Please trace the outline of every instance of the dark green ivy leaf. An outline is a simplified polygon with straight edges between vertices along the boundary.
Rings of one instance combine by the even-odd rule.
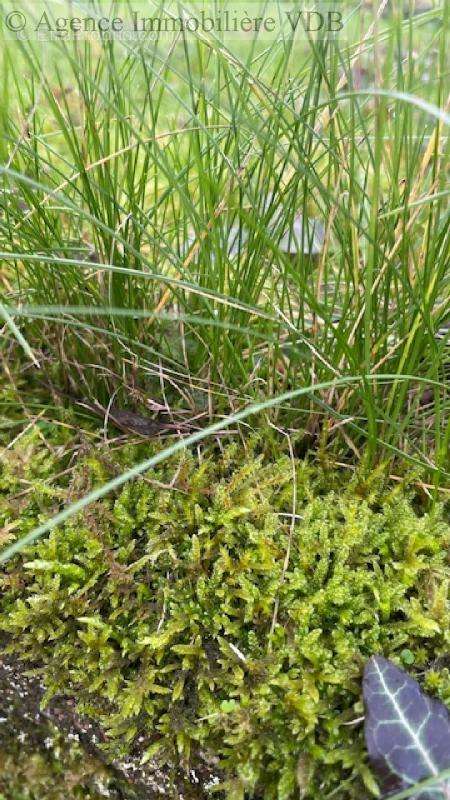
[[[375,655],[367,663],[364,675],[363,690],[366,713],[365,720],[365,737],[370,760],[373,768],[381,782],[381,787],[386,796],[412,787],[419,782],[435,777],[450,767],[450,715],[445,706],[438,700],[423,693],[417,682],[387,659]],[[450,782],[448,778],[412,795],[411,800],[445,800],[450,797]]]

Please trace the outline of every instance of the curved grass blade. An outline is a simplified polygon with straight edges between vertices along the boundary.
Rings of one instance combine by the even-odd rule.
[[[2,303],[0,303],[0,315],[4,320],[7,326],[27,355],[33,362],[36,367],[40,368],[40,364],[27,341],[19,329],[14,320],[11,316],[6,306]]]
[[[359,96],[377,96],[386,97],[390,99],[397,100],[407,103],[416,107],[447,125],[450,125],[450,115],[444,110],[435,105],[424,100],[416,95],[409,94],[409,93],[392,90],[373,88],[368,88],[355,91],[338,94],[333,99],[337,101]]]
[[[195,283],[178,279],[173,276],[139,270],[128,267],[122,267],[107,263],[95,263],[95,272],[109,272],[150,281],[177,287],[189,293],[196,294],[223,305],[231,307],[248,314],[263,318],[275,323],[279,324],[278,318],[268,313],[263,309],[253,306],[229,295],[206,289]],[[27,262],[42,262],[64,267],[74,266],[84,271],[92,271],[94,268],[92,263],[85,260],[64,258],[44,254],[0,251],[0,260],[15,260]]]
[[[411,380],[414,376],[407,375],[401,376],[390,374],[378,374],[380,375],[348,376],[324,382],[306,386],[280,394],[261,402],[252,404],[240,411],[224,418],[202,430],[196,432],[176,442],[150,458],[141,462],[102,485],[70,505],[5,549],[0,554],[0,564],[8,561],[15,555],[53,529],[78,513],[83,509],[129,481],[137,477],[178,452],[209,437],[213,434],[225,430],[250,416],[275,407],[286,401],[292,400],[307,394],[312,395],[323,390],[335,388],[340,386],[357,384],[363,381],[374,381]]]
[[[440,773],[438,776],[423,781],[408,789],[394,795],[389,798],[389,800],[411,800],[416,792],[433,787],[437,784],[444,781],[450,780],[450,768]]]
[[[111,317],[139,319],[156,319],[163,322],[184,322],[204,326],[210,326],[224,330],[232,330],[240,334],[254,337],[270,343],[276,340],[265,332],[256,330],[226,321],[222,321],[214,317],[208,318],[197,315],[166,312],[156,312],[151,310],[103,306],[47,306],[34,305],[30,306],[15,307],[10,309],[14,316],[38,319],[44,317],[49,320],[66,324],[70,321],[65,317]]]

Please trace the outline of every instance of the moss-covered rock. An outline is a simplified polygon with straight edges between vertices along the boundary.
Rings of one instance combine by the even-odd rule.
[[[105,735],[100,726],[78,714],[72,698],[59,695],[52,698],[41,708],[44,686],[40,670],[34,671],[27,662],[2,652],[5,643],[2,636],[0,640],[0,800],[103,800],[157,800],[183,797],[187,800],[205,800],[202,784],[211,780],[211,771],[205,763],[195,774],[159,768],[155,763],[142,765],[139,750],[122,759],[111,760],[103,750]]]
[[[40,678],[29,676],[26,665],[13,656],[7,657],[2,651],[5,643],[2,636],[0,640],[0,800],[79,800],[101,800],[107,796],[112,800],[119,800],[123,797],[118,774],[103,763],[102,754],[98,751],[100,758],[95,756],[95,747],[89,747],[85,741],[85,730],[70,701],[53,701],[44,711],[39,707],[43,689]]]
[[[103,800],[107,797],[121,799],[123,795],[110,788],[110,780],[107,770],[95,759],[87,757],[84,749],[72,741],[68,741],[59,731],[48,724],[46,737],[47,751],[36,743],[29,743],[21,739],[15,742],[12,737],[0,736],[1,745],[0,756],[0,800],[69,800]]]
[[[375,789],[364,755],[360,680],[363,663],[373,653],[381,653],[419,673],[426,687],[450,702],[450,675],[445,661],[449,643],[448,554],[450,530],[438,505],[425,512],[405,484],[394,488],[377,475],[370,480],[325,471],[303,461],[292,462],[288,455],[267,459],[257,439],[243,446],[232,445],[222,453],[188,454],[167,463],[91,509],[9,563],[2,577],[1,624],[18,656],[43,664],[48,696],[61,691],[76,697],[80,711],[98,721],[109,734],[109,753],[122,755],[139,745],[146,758],[188,769],[202,752],[219,759],[228,798],[257,795],[268,800],[307,797],[362,798]],[[41,481],[18,514],[10,507],[21,459],[15,446],[9,454],[2,471],[3,501],[0,509],[11,536],[23,534],[61,501],[108,476],[115,467],[107,451],[89,451],[55,487]],[[35,450],[34,464],[47,462],[34,431],[17,444]],[[139,454],[130,450],[114,457],[122,464]]]

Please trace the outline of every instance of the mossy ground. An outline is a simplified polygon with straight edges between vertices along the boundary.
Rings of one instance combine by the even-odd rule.
[[[83,749],[71,743],[67,743],[62,736],[53,729],[51,752],[44,752],[36,746],[33,750],[10,740],[0,753],[0,800],[69,800],[101,800],[106,797],[119,796],[110,794],[107,774],[102,766],[93,759],[87,759]]]
[[[273,448],[273,432],[170,460],[88,511],[9,563],[1,576],[1,624],[16,654],[44,665],[48,695],[62,691],[77,698],[79,708],[109,732],[109,755],[125,754],[139,745],[146,758],[188,769],[201,752],[220,759],[226,796],[285,800],[292,797],[343,799],[369,797],[376,788],[365,758],[362,729],[361,670],[371,653],[382,653],[417,674],[424,686],[450,704],[448,581],[449,528],[442,505],[428,504],[407,479],[395,486],[380,473],[368,477],[298,459]],[[38,421],[5,453],[0,475],[0,514],[4,540],[24,534],[61,505],[161,444],[149,442],[117,448],[82,443],[73,450],[73,430],[59,425],[50,432]]]

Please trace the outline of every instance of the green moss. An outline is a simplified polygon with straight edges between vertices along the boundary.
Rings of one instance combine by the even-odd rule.
[[[111,787],[111,781],[105,768],[96,760],[87,756],[85,751],[79,745],[68,741],[53,727],[49,725],[48,730],[51,746],[46,752],[31,748],[22,742],[14,742],[12,738],[7,741],[2,737],[0,755],[0,800],[101,800],[106,797],[115,798],[120,797]]]
[[[112,753],[126,753],[139,736],[146,742],[146,757],[169,763],[194,764],[199,750],[220,757],[228,797],[261,796],[268,800],[298,797],[299,783],[304,798],[360,798],[376,788],[365,759],[362,730],[361,671],[366,658],[378,651],[423,676],[426,687],[450,701],[450,678],[445,659],[449,644],[448,585],[448,550],[450,531],[439,506],[425,513],[407,485],[393,487],[375,475],[370,480],[327,472],[299,460],[295,465],[295,494],[293,488],[293,465],[287,455],[267,460],[256,438],[245,453],[236,445],[202,458],[188,454],[165,464],[48,537],[9,565],[2,578],[1,626],[12,638],[12,646],[19,654],[45,663],[48,691],[74,693],[82,710],[110,730]],[[3,517],[16,535],[24,532],[66,496],[102,479],[113,469],[106,450],[90,452],[56,488],[40,484],[21,510],[17,524],[9,502],[18,450],[13,448],[2,470]],[[45,448],[31,431],[16,447]],[[130,449],[114,457],[124,463],[138,455]]]

